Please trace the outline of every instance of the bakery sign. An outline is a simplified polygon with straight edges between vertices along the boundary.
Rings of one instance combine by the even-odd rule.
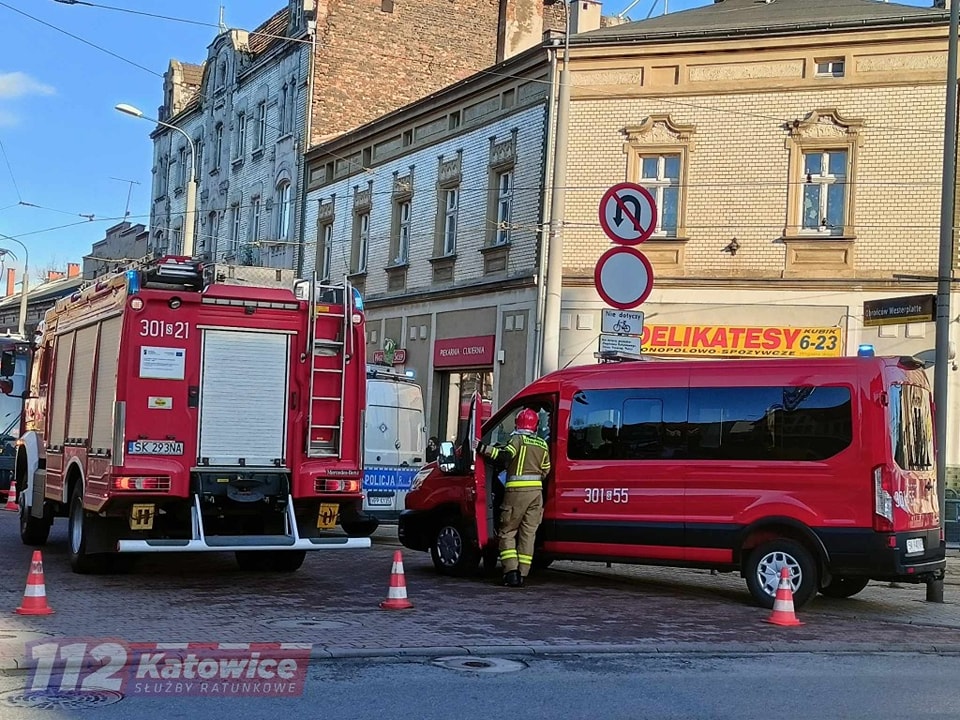
[[[495,335],[443,339],[436,340],[434,344],[433,364],[435,368],[452,367],[471,367],[492,365],[494,361]]]

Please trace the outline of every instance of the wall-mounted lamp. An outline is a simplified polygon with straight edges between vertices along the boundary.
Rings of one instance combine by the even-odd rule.
[[[732,256],[735,256],[737,252],[740,248],[740,244],[735,236],[722,250],[722,252],[728,253]]]

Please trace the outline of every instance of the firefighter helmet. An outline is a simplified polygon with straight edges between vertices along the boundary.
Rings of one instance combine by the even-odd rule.
[[[539,421],[537,413],[527,407],[518,413],[515,422],[516,431],[534,432],[538,429]]]

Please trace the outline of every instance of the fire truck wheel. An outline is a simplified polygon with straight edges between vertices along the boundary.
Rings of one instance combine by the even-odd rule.
[[[110,555],[101,554],[92,554],[87,551],[87,540],[93,529],[97,519],[84,511],[82,500],[82,486],[77,482],[71,498],[69,519],[68,542],[68,548],[70,563],[73,572],[80,574],[89,574],[102,573],[109,569],[110,561]]]
[[[816,595],[819,585],[817,565],[809,551],[801,544],[795,540],[780,538],[763,543],[750,552],[744,570],[747,584],[751,594],[758,605],[767,608],[773,607],[780,578],[781,568],[785,567],[789,570],[794,604],[796,608],[802,607]]]
[[[46,544],[52,525],[52,520],[45,517],[41,518],[36,518],[31,515],[30,509],[26,504],[26,489],[20,494],[19,507],[19,519],[20,535],[23,545],[41,546]]]
[[[457,517],[452,517],[444,520],[437,527],[431,547],[431,556],[436,569],[442,574],[454,576],[468,576],[477,572],[481,558],[481,554],[474,541],[472,534],[463,518]]]
[[[259,572],[294,572],[302,566],[306,556],[306,551],[236,551],[235,556],[238,566],[242,571]]]
[[[864,589],[869,582],[869,578],[862,577],[840,576],[833,576],[830,582],[820,589],[820,593],[827,597],[842,599],[852,597]]]

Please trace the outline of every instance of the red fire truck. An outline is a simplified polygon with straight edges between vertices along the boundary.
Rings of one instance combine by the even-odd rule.
[[[55,517],[69,517],[69,558],[74,571],[83,573],[125,568],[135,553],[233,551],[243,569],[295,571],[309,550],[367,548],[376,522],[362,514],[362,433],[365,398],[365,339],[362,300],[350,284],[323,286],[314,281],[297,281],[293,288],[249,286],[212,282],[211,269],[187,258],[167,256],[147,266],[112,275],[58,302],[46,315],[32,365],[25,433],[18,444],[16,468],[22,542],[31,545],[44,544]]]

